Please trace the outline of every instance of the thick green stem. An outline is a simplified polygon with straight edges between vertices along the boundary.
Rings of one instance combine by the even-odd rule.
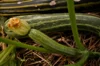
[[[76,47],[81,50],[84,50],[85,48],[80,41],[77,27],[76,22],[75,12],[74,5],[74,1],[72,0],[66,0],[67,2],[68,10],[71,24],[72,31],[73,33],[74,39],[76,43]]]
[[[15,46],[13,45],[11,45],[7,47],[0,55],[0,66],[3,66],[1,65],[8,61],[9,54],[14,50]]]
[[[10,53],[7,51],[15,46],[10,45],[12,46],[8,46],[6,49],[2,51],[0,55],[0,60],[6,53]]]
[[[90,57],[100,57],[100,52],[90,52]]]
[[[83,54],[83,56],[78,62],[74,64],[64,65],[65,66],[83,66],[86,61],[87,60],[89,56],[89,52],[87,51],[86,50]]]
[[[83,53],[83,56],[80,61],[79,59],[79,62],[77,62],[77,65],[83,66],[84,64],[87,60],[89,56],[89,52],[87,50],[84,55]]]
[[[34,46],[33,46],[23,43],[11,40],[6,38],[1,38],[0,36],[0,41],[5,43],[8,44],[16,45],[18,47],[25,48],[38,51],[42,52],[46,52],[48,53],[51,52],[46,50],[46,49]]]

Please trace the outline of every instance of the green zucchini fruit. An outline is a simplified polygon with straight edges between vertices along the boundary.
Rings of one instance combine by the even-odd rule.
[[[0,16],[7,16],[22,15],[28,14],[39,13],[44,13],[49,12],[47,13],[57,12],[61,12],[65,11],[65,13],[67,9],[66,8],[66,4],[67,6],[66,0],[57,0],[52,2],[52,0],[24,0],[20,1],[20,2],[16,0],[13,0],[9,2],[9,1],[2,2],[4,1],[0,2]],[[78,8],[79,10],[79,12],[89,10],[93,11],[95,5],[95,8],[99,8],[97,7],[100,6],[100,1],[99,0],[91,1],[86,0],[88,1],[81,0],[83,1],[81,2],[82,1],[78,2],[75,2],[76,12]]]
[[[15,17],[25,21],[29,24],[32,29],[37,29],[43,32],[54,32],[58,31],[71,30],[71,27],[69,15],[66,13],[57,13],[55,14],[44,14],[30,15],[19,16],[15,16]],[[85,14],[78,14],[77,12],[76,17],[76,19],[78,30],[80,30],[92,32],[100,36],[100,18],[98,17],[92,16]],[[7,35],[8,34],[10,36],[17,37],[20,36],[16,34],[10,30],[8,28],[6,24],[8,23],[10,19],[8,19],[5,23],[4,29]]]
[[[78,50],[73,48],[68,47],[58,43],[50,38],[46,35],[40,31],[35,29],[31,29],[28,35],[28,36],[38,44],[40,44],[46,49],[55,53],[58,53],[69,56],[71,55],[72,56],[76,56],[82,53]]]

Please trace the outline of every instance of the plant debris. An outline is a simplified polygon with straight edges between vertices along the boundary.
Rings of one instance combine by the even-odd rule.
[[[62,66],[66,64],[73,64],[77,62],[78,60],[78,58],[73,58],[64,56],[64,55],[52,53],[53,54],[48,53],[47,55],[47,53],[43,53],[30,50],[26,49],[20,49],[20,51],[17,51],[17,58],[19,58],[23,60],[24,60],[22,64],[22,66]],[[100,37],[96,36],[96,35],[89,32],[85,32],[81,31],[79,33],[81,41],[88,50],[92,51],[96,51],[100,52],[100,39],[99,39]],[[76,47],[75,44],[72,33],[69,31],[67,32],[60,32],[50,33],[46,34],[48,35],[53,39],[58,42],[64,45],[74,48]],[[99,66],[100,64],[100,57],[96,57],[98,58],[89,58],[87,61],[84,65],[85,66]],[[29,44],[37,46],[41,46],[35,43],[30,39],[28,38],[29,39],[19,40]]]

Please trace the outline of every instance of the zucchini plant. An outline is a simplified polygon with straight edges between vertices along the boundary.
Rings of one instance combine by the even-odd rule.
[[[68,56],[83,56],[84,59],[82,59],[82,63],[81,60],[77,63],[80,64],[80,62],[82,65],[85,61],[84,60],[85,60],[92,55],[93,56],[95,57],[96,55],[99,56],[100,56],[100,52],[92,52],[85,49],[84,51],[82,48],[82,50],[78,48],[79,49],[73,48],[71,48],[60,44],[50,38],[46,35],[40,31],[38,30],[40,29],[36,30],[38,29],[34,29],[30,26],[31,25],[27,23],[29,22],[25,21],[28,19],[24,20],[23,20],[17,17],[14,17],[10,18],[8,21],[7,19],[6,26],[7,28],[14,33],[19,36],[23,36],[23,37],[27,35],[28,36],[37,43],[42,45],[44,49],[41,50],[41,52],[43,50],[45,52],[54,53],[58,53]],[[10,44],[14,44],[19,47],[26,48],[34,50],[40,51],[40,50],[36,49],[37,48],[33,49],[33,47],[31,47],[25,44],[22,44],[18,42],[12,41],[8,39],[0,38],[0,41],[7,42],[5,43],[9,42]],[[94,26],[93,22],[87,21],[91,23],[86,27],[88,27],[90,25]],[[99,19],[98,21],[99,23],[100,18],[94,17],[98,19]],[[85,59],[84,56],[84,55],[87,55]],[[65,22],[66,25],[66,21],[63,22],[64,23]],[[85,24],[83,22],[83,24],[84,26]],[[98,29],[93,28],[96,30]],[[84,22],[86,21],[87,20],[83,21]],[[68,26],[67,24],[66,26]],[[97,27],[96,25],[95,27]],[[59,28],[58,26],[57,28]],[[66,27],[65,29],[67,29]],[[35,24],[36,26],[36,23]],[[42,26],[42,23],[41,24]]]
[[[78,35],[78,30],[79,29],[80,30],[84,30],[93,32],[97,34],[98,36],[100,31],[99,26],[99,24],[98,26],[100,19],[100,18],[92,16],[85,15],[81,14],[76,14],[76,20],[75,17],[74,4],[73,0],[67,0],[69,15],[65,14],[57,14],[41,15],[43,16],[38,15],[32,16],[34,15],[21,16],[13,17],[6,21],[5,26],[5,32],[10,36],[12,35],[14,37],[22,37],[27,36],[29,37],[37,43],[42,45],[42,49],[41,47],[36,47],[32,46],[19,42],[14,41],[9,39],[3,38],[0,37],[0,41],[4,42],[8,44],[15,44],[11,46],[11,48],[8,47],[5,51],[0,53],[0,60],[1,58],[0,62],[2,66],[2,64],[3,60],[8,56],[11,50],[12,50],[16,47],[15,46],[19,47],[26,48],[33,50],[36,50],[42,52],[53,53],[57,53],[62,54],[68,56],[73,56],[77,57],[81,56],[81,58],[78,62],[74,64],[66,65],[64,66],[82,66],[87,59],[92,55],[92,57],[99,56],[100,56],[100,52],[95,52],[89,51],[86,49],[85,48],[81,43]],[[72,29],[73,34],[76,44],[77,48],[71,48],[60,44],[53,40],[42,32],[53,31],[59,31],[60,29],[64,28],[64,30],[70,30]],[[6,51],[10,51],[8,53],[6,53]],[[29,7],[27,6],[21,6],[24,7]],[[14,12],[13,14],[9,14],[11,15],[15,14]],[[15,8],[17,7],[14,7],[15,11],[16,10]],[[5,56],[2,55],[6,54]],[[3,9],[3,7],[0,8]],[[7,15],[9,15],[8,12]],[[77,26],[79,28],[77,29]],[[12,6],[11,8],[13,8]],[[17,8],[19,8],[18,6]],[[71,24],[70,22],[71,20]],[[77,21],[77,25],[76,23]],[[94,30],[96,31],[93,31]]]

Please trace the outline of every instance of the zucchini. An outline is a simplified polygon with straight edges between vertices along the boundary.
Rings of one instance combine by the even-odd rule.
[[[16,16],[11,18],[19,18],[20,20],[24,20],[25,21],[29,24],[32,29],[37,29],[43,32],[54,32],[58,31],[71,30],[71,25],[69,19],[70,21],[69,15],[66,13],[58,13],[54,14],[43,14],[39,15],[41,14],[33,15]],[[76,17],[76,19],[78,30],[80,30],[92,32],[100,36],[100,27],[99,29],[100,25],[100,18],[98,17],[88,15],[84,14],[78,14],[77,12]],[[9,19],[5,22],[4,29],[7,35],[8,34],[10,36],[17,37],[20,36],[18,35],[13,32],[8,28],[7,23],[8,23],[10,19]]]
[[[66,0],[56,0],[56,2],[54,1],[55,4],[51,5],[53,4],[50,5],[50,2],[51,4],[52,0],[22,0],[20,3],[20,5],[18,1],[14,0],[10,1],[12,2],[7,1],[3,2],[0,3],[0,16],[7,16],[22,15],[28,14],[39,13],[44,13],[49,12],[47,13],[58,12],[66,12],[67,8],[66,10],[66,4],[67,6]],[[99,5],[100,7],[100,1],[98,0],[92,1],[88,0],[86,1],[82,0],[78,2],[75,1],[76,6],[75,4],[76,10],[76,11],[80,11],[78,12],[89,10],[93,11],[94,8],[98,8]]]
[[[46,49],[55,53],[58,53],[69,56],[71,55],[72,56],[76,56],[81,54],[82,53],[78,50],[73,48],[68,47],[58,43],[50,38],[46,35],[38,30],[34,29],[31,29],[29,33],[28,32],[28,36],[38,44],[40,44]]]

